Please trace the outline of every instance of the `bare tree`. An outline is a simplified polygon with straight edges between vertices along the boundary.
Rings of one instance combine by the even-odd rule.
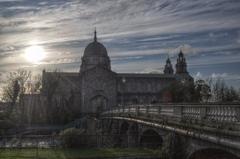
[[[25,92],[29,94],[31,94],[40,93],[42,88],[42,76],[40,74],[36,74],[38,75],[32,76],[32,78],[27,81],[26,88]]]
[[[6,84],[3,88],[2,100],[5,102],[9,103],[8,109],[7,110],[6,117],[8,117],[12,114],[13,110],[17,110],[16,107],[16,103],[20,102],[19,101],[20,95],[25,93],[26,89],[26,84],[27,80],[31,77],[31,73],[30,71],[22,70],[18,70],[14,72],[10,72],[6,80]]]
[[[195,84],[195,95],[198,100],[198,101],[203,102],[208,102],[211,96],[211,89],[210,87],[204,80],[200,79],[196,81]]]
[[[37,92],[41,92],[42,84],[42,76],[39,74],[34,77],[35,79],[34,80],[35,82],[33,87],[33,91],[39,93]]]
[[[211,92],[212,96],[212,101],[217,102],[228,102],[239,101],[239,94],[236,89],[233,88],[235,87],[229,87],[222,78],[217,78],[216,80],[212,79],[209,79],[210,82],[211,80],[211,84],[210,86],[212,90]]]

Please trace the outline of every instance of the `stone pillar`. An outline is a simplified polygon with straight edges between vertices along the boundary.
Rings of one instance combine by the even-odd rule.
[[[200,119],[202,120],[206,118],[206,109],[208,108],[204,107],[201,107],[200,110]]]
[[[174,106],[173,110],[174,116],[181,118],[182,116],[182,106]]]

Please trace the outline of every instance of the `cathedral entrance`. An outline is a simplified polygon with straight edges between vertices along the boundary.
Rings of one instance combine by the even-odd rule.
[[[101,95],[98,95],[94,97],[91,99],[91,106],[93,113],[99,114],[100,113],[106,109],[107,109],[107,105],[108,101],[107,98]]]

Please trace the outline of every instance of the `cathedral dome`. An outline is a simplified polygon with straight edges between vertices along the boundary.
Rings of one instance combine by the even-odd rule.
[[[96,41],[93,42],[89,44],[88,45],[85,49],[84,52],[84,56],[108,56],[107,53],[107,51],[103,44],[100,43]]]
[[[80,68],[80,72],[83,72],[92,68],[96,67],[100,67],[111,70],[110,61],[110,59],[107,53],[107,51],[103,44],[99,43],[97,40],[96,30],[95,29],[94,36],[94,41],[87,45],[87,46],[84,51],[83,57],[82,58],[82,62]]]
[[[108,56],[107,51],[104,45],[98,42],[97,39],[96,31],[95,29],[94,36],[94,41],[87,46],[84,51],[84,55],[85,57],[88,56],[88,57],[91,56],[100,56],[104,57]]]

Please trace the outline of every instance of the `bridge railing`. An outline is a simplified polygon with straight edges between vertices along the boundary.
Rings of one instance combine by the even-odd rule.
[[[182,103],[184,104],[169,104],[147,105],[125,105],[115,107],[108,110],[102,113],[103,116],[110,115],[123,114],[133,114],[138,115],[142,114],[147,115],[164,116],[177,118],[184,119],[207,120],[208,121],[227,122],[236,123],[240,123],[240,104],[221,104],[217,103],[195,104],[186,103],[186,104]]]

